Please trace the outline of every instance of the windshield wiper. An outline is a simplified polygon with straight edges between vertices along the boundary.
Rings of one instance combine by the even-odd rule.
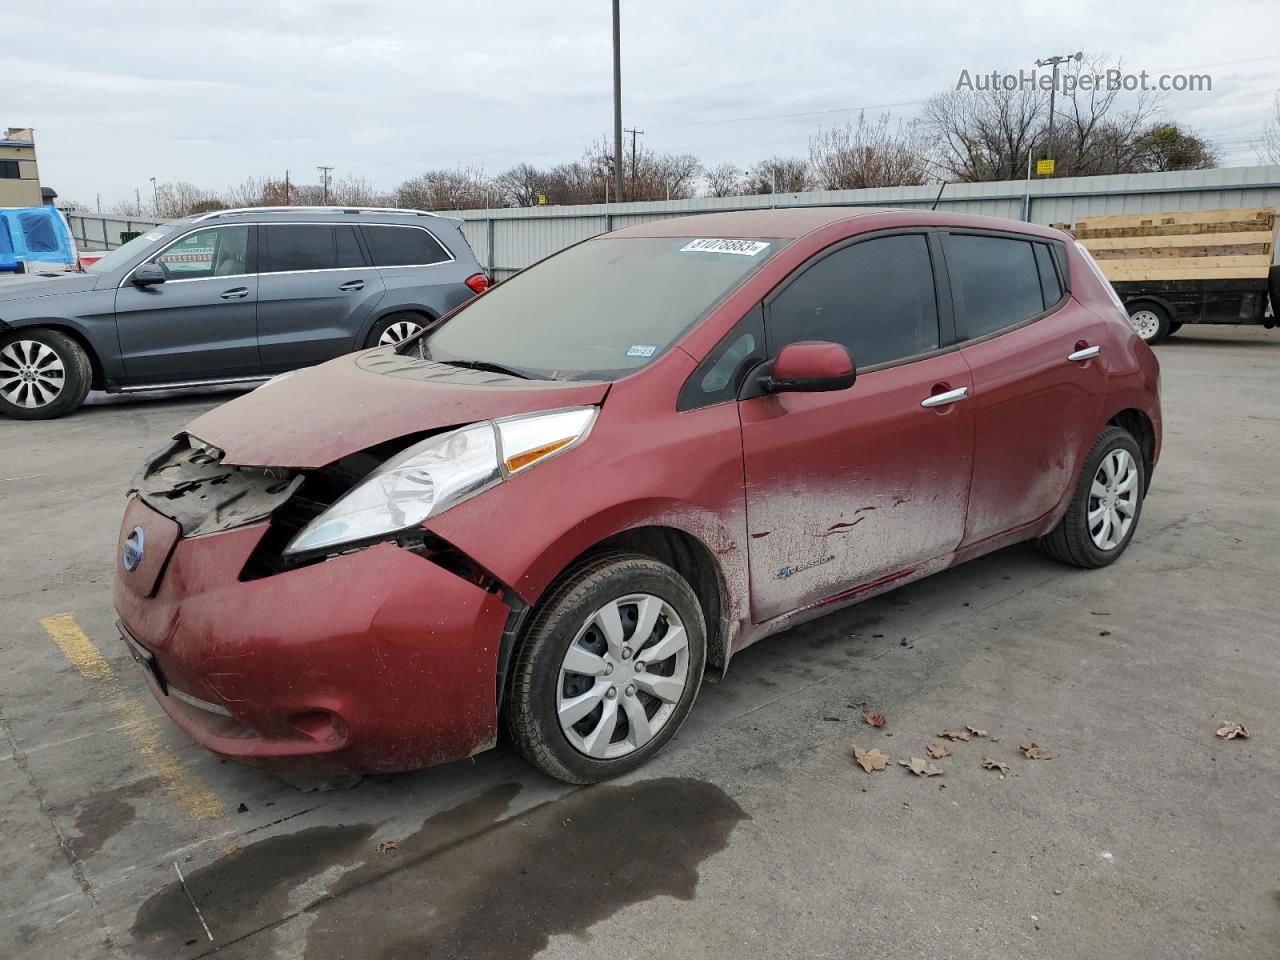
[[[538,377],[530,373],[488,361],[478,360],[443,360],[438,363],[482,371],[504,374],[528,380],[547,379],[542,377]]]

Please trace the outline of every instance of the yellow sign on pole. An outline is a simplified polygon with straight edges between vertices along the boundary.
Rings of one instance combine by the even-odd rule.
[[[537,205],[546,205],[547,199],[545,194],[539,194],[537,197]]]
[[[1055,161],[1052,159],[1042,159],[1037,161],[1036,168],[1036,172],[1038,176],[1048,176],[1054,174],[1055,166]]]

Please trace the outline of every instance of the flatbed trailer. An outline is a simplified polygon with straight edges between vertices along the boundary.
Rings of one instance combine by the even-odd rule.
[[[1280,299],[1280,268],[1275,267],[1276,215],[1274,208],[1230,208],[1083,218],[1073,226],[1063,225],[1093,256],[1125,305],[1135,330],[1149,343],[1158,343],[1187,323],[1278,325],[1274,306]]]

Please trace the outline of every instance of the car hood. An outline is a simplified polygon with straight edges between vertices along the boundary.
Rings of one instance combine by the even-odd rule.
[[[3,319],[3,302],[21,300],[37,297],[82,292],[94,289],[99,279],[98,275],[82,273],[70,273],[46,277],[40,276],[32,276],[28,279],[16,280],[0,280],[0,319]]]
[[[378,444],[412,434],[464,425],[483,420],[576,405],[599,404],[608,392],[609,383],[589,382],[535,381],[418,360],[383,349],[345,356],[321,365],[282,376],[199,417],[185,431],[225,452],[223,462],[234,465],[314,469]]]

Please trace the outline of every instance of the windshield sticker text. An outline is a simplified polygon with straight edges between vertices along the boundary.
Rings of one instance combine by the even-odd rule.
[[[722,253],[749,256],[755,256],[770,246],[768,242],[752,240],[717,238],[710,239],[696,239],[681,248],[681,252]]]
[[[646,358],[651,357],[655,354],[657,347],[653,345],[636,344],[629,347],[626,352],[626,356],[631,357],[642,357]]]

